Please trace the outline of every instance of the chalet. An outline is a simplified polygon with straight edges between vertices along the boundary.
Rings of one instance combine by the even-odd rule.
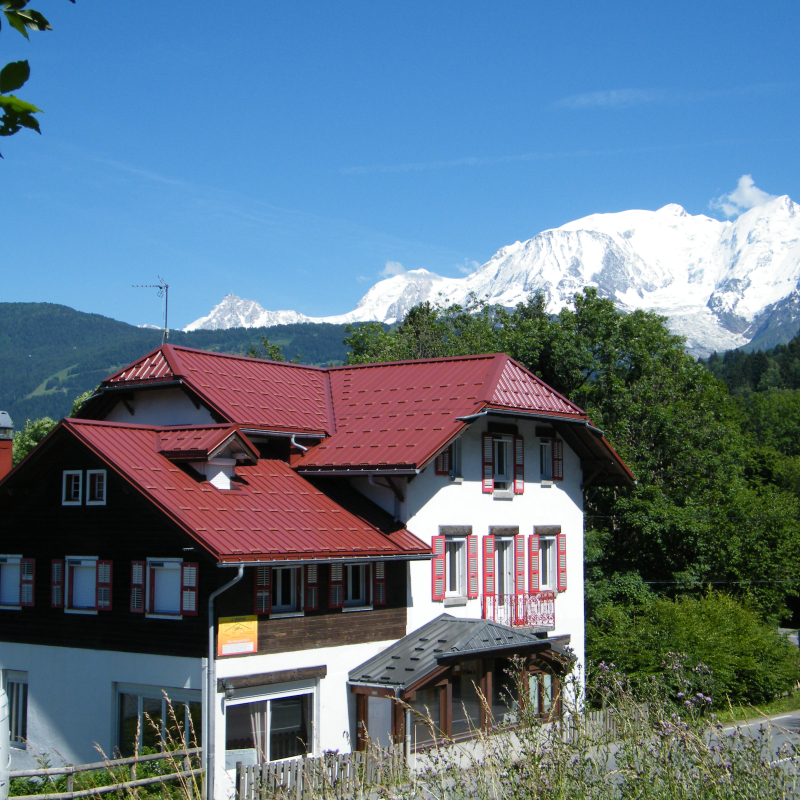
[[[76,418],[66,419],[0,483],[0,668],[12,706],[13,764],[20,767],[38,753],[76,763],[96,760],[95,745],[107,753],[158,744],[184,730],[200,739],[218,797],[227,793],[228,772],[237,761],[274,760],[363,745],[366,732],[376,741],[422,748],[430,737],[393,699],[429,709],[443,734],[457,738],[488,722],[475,690],[482,689],[497,719],[512,723],[514,702],[533,702],[541,715],[558,714],[558,684],[567,663],[566,646],[583,662],[583,492],[589,485],[630,483],[633,476],[583,411],[503,354],[320,369],[164,345],[106,379]],[[516,698],[505,669],[512,655],[524,657],[530,687],[526,698]]]

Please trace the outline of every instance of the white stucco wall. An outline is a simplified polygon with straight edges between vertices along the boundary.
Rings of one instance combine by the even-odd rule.
[[[103,759],[95,744],[108,756],[117,744],[117,714],[116,683],[124,683],[181,689],[201,689],[201,659],[184,658],[84,649],[10,643],[4,642],[0,648],[0,669],[26,671],[28,675],[28,714],[27,719],[29,748],[25,751],[12,747],[12,769],[36,768],[35,755],[49,755],[52,767],[64,762],[75,764],[94,762]]]
[[[165,388],[158,390],[154,390],[134,392],[133,397],[127,401],[135,413],[132,416],[124,403],[120,401],[106,414],[105,419],[110,421],[146,425],[199,425],[214,424],[216,421],[205,406],[196,407],[186,394],[180,388]]]
[[[583,512],[582,473],[577,455],[564,444],[564,480],[543,488],[540,478],[539,443],[534,429],[547,423],[519,419],[515,421],[524,440],[525,462],[525,489],[524,494],[501,500],[482,492],[482,436],[488,429],[488,420],[484,418],[475,421],[461,436],[463,483],[456,483],[446,476],[436,476],[433,463],[407,484],[405,501],[402,505],[401,516],[410,531],[428,543],[439,533],[439,525],[471,525],[480,545],[490,526],[518,526],[521,535],[531,535],[535,525],[560,525],[567,541],[567,590],[557,595],[555,606],[555,629],[551,635],[571,635],[571,645],[583,666],[584,660]],[[481,618],[480,599],[470,600],[463,606],[448,606],[431,600],[431,564],[427,562],[410,562],[410,603],[408,611],[408,632],[414,630],[442,613],[469,618]],[[353,485],[391,513],[394,508],[394,497],[389,490],[372,485],[365,479],[357,479]],[[480,589],[482,593],[483,557],[480,553]]]

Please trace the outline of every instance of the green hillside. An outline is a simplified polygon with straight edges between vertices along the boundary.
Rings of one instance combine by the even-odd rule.
[[[84,313],[62,305],[46,303],[0,303],[0,409],[7,411],[19,430],[26,420],[47,416],[58,419],[68,413],[73,399],[121,367],[161,344],[161,331],[136,327],[101,315]],[[255,329],[240,328],[221,331],[170,332],[169,341],[174,344],[227,353],[245,353],[264,336],[282,346],[288,360],[299,354],[302,363],[317,365],[344,362],[346,355],[344,325],[306,323]]]

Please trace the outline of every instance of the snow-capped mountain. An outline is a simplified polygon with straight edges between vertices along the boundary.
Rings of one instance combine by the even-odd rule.
[[[697,356],[738,347],[753,341],[769,343],[787,339],[794,335],[800,322],[800,207],[785,195],[743,213],[733,222],[722,222],[703,215],[693,216],[674,203],[655,211],[635,210],[590,216],[541,233],[528,240],[502,248],[491,259],[466,278],[445,278],[424,270],[412,270],[376,283],[349,314],[314,319],[291,311],[268,312],[258,304],[230,295],[208,315],[185,329],[272,325],[301,321],[344,322],[377,320],[390,323],[400,320],[411,306],[426,300],[442,304],[463,303],[471,292],[493,303],[511,307],[539,289],[547,296],[549,312],[558,312],[583,286],[594,286],[622,310],[646,309],[668,316],[670,329],[686,337],[688,350]]]

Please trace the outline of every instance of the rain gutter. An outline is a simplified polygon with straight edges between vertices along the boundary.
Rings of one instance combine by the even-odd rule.
[[[232,568],[254,566],[299,566],[321,564],[334,564],[346,561],[350,563],[366,563],[378,561],[404,561],[431,560],[433,554],[407,554],[384,556],[354,556],[346,554],[341,556],[318,559],[298,559],[294,560],[282,559],[245,560],[236,562],[221,562],[217,563],[217,568]]]

